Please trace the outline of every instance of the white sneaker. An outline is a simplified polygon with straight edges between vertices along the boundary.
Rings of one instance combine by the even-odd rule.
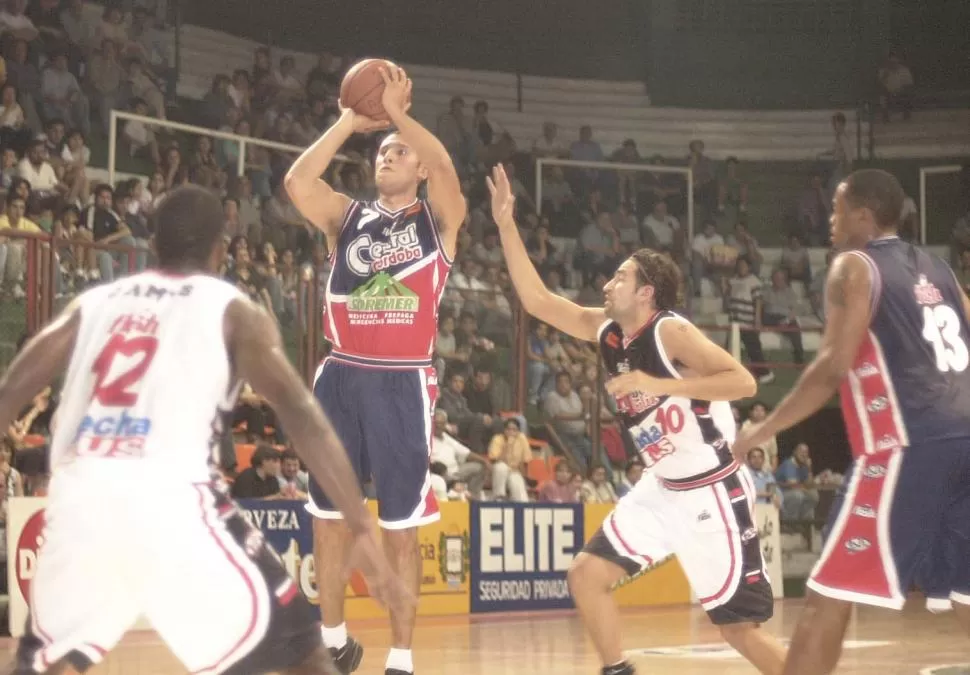
[[[759,383],[765,384],[773,382],[775,378],[774,372],[768,372],[758,378]]]
[[[22,299],[26,297],[26,294],[21,284],[17,283],[13,289],[13,297],[16,299]]]

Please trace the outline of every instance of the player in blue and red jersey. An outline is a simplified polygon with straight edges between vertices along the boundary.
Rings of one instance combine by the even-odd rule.
[[[326,234],[333,267],[327,288],[324,327],[334,351],[318,369],[313,390],[345,446],[361,481],[373,479],[379,504],[379,520],[390,557],[411,591],[417,596],[422,572],[416,527],[436,521],[441,517],[430,484],[429,465],[432,416],[438,389],[431,358],[437,329],[437,313],[467,207],[449,154],[437,138],[408,115],[412,84],[402,69],[384,70],[385,88],[382,101],[390,122],[379,122],[344,108],[339,120],[295,162],[286,177],[286,188],[301,213]],[[348,538],[339,513],[318,486],[311,482],[308,510],[313,514],[316,570],[323,623],[323,637],[343,674],[358,669],[363,647],[347,635],[344,619],[344,570]],[[380,144],[375,163],[375,179],[379,196],[374,202],[357,201],[337,192],[320,178],[350,134],[381,130],[392,125],[397,129]],[[386,675],[405,675],[413,672],[411,645],[415,611],[391,613],[393,644],[386,663]],[[418,189],[427,180],[427,200],[418,198]]]
[[[965,628],[970,629],[970,448],[970,304],[947,263],[897,237],[897,229],[905,195],[898,181],[885,171],[865,170],[852,173],[836,190],[831,221],[833,243],[846,250],[834,261],[826,285],[826,326],[819,352],[793,389],[766,420],[741,432],[733,448],[736,458],[817,411],[841,388],[841,404],[855,460],[841,497],[832,510],[829,536],[808,584],[810,591],[789,651],[785,673],[803,675],[831,672],[836,667],[853,602],[901,610],[911,586],[926,593],[930,609],[953,609]]]

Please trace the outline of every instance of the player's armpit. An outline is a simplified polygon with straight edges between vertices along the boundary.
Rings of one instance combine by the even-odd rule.
[[[860,347],[868,332],[871,320],[872,281],[868,265],[860,256],[852,254],[843,254],[835,259],[826,282],[825,299],[825,312],[826,322],[821,344],[816,361],[824,363],[826,374],[834,381],[836,388],[853,364]]]
[[[225,316],[226,342],[236,374],[267,399],[291,439],[297,452],[328,497],[343,514],[348,525],[357,533],[370,527],[371,519],[364,505],[357,478],[344,449],[331,424],[287,358],[276,322],[262,309],[248,299],[240,298],[230,303]]]
[[[52,322],[26,343],[0,380],[0,428],[5,430],[24,407],[47,385],[66,368],[72,355],[80,323],[79,302],[75,300]]]
[[[734,400],[754,396],[757,391],[757,384],[749,371],[720,346],[712,341],[697,327],[686,321],[675,319],[662,320],[658,328],[660,342],[669,360],[682,365],[690,374],[682,380],[670,380],[671,394],[704,400]]]

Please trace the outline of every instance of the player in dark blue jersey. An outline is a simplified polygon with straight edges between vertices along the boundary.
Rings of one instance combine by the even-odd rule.
[[[836,190],[831,221],[833,242],[845,251],[834,261],[825,286],[826,328],[816,359],[807,367],[794,388],[769,417],[741,432],[733,448],[736,457],[744,457],[750,449],[806,418],[826,404],[841,386],[842,409],[855,459],[843,492],[831,511],[827,542],[808,583],[809,593],[788,654],[785,674],[810,675],[833,672],[854,602],[901,610],[908,590],[918,586],[927,596],[929,609],[952,609],[966,629],[970,630],[970,448],[970,303],[946,263],[896,236],[905,193],[893,175],[879,170],[865,170],[852,173]]]

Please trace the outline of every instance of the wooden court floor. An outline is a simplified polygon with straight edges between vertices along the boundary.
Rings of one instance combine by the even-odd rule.
[[[594,675],[600,671],[592,646],[588,643],[577,615],[563,612],[448,618],[426,618],[418,621],[414,650],[417,675]],[[848,634],[849,644],[837,673],[896,675],[910,674],[967,675],[970,671],[960,668],[934,669],[941,665],[970,664],[970,641],[950,615],[931,616],[916,599],[904,613],[866,608],[858,609]],[[722,644],[718,634],[698,608],[678,607],[646,610],[631,610],[624,613],[625,646],[641,673],[737,675],[756,671]],[[98,675],[167,675],[185,672],[153,633],[133,633],[92,673]],[[353,623],[350,630],[366,647],[360,675],[382,675],[390,631],[380,622]],[[766,627],[781,637],[788,637],[801,608],[800,600],[776,603],[776,616]],[[14,642],[7,638],[2,647],[12,653]]]

